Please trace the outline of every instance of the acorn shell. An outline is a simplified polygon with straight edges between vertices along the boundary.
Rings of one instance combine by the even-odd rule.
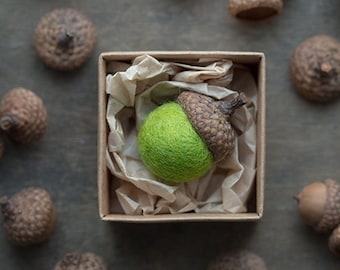
[[[257,20],[267,18],[275,15],[281,12],[283,4],[282,0],[229,0],[228,5],[229,11],[232,16],[242,19]]]
[[[56,220],[56,213],[49,192],[41,188],[30,187],[22,190],[16,193],[8,200],[6,196],[1,198],[1,208],[4,219],[3,220],[3,225],[8,237],[12,242],[14,244],[20,246],[27,246],[40,243],[46,241],[50,236],[55,226]]]
[[[291,77],[297,91],[304,97],[309,100],[319,102],[327,102],[332,100],[340,95],[340,43],[332,37],[325,35],[317,35],[307,39],[298,45],[292,54],[290,64]]]
[[[316,182],[308,185],[303,189],[301,193],[296,196],[298,203],[299,211],[301,216],[307,224],[311,225],[316,231],[320,232],[324,232],[329,231],[336,227],[340,222],[340,186],[335,180],[331,179],[327,179],[320,182]]]
[[[339,257],[340,257],[340,225],[338,225],[332,232],[329,238],[328,243],[329,250],[335,255]]]
[[[106,264],[103,259],[99,256],[95,254],[90,252],[83,253],[79,253],[73,252],[75,253],[67,253],[57,264],[54,269],[55,270],[106,270],[108,269]]]
[[[207,270],[266,270],[267,268],[265,263],[263,259],[258,255],[252,252],[245,250],[239,250],[235,251],[227,252],[218,256],[208,264]]]
[[[96,32],[95,27],[91,20],[79,10],[69,8],[63,9],[56,9],[46,14],[42,17],[35,30],[34,43],[37,52],[39,56],[46,65],[54,69],[64,71],[74,70],[84,64],[89,57],[94,48],[96,41]]]
[[[11,90],[4,96],[0,102],[0,128],[6,132],[12,140],[22,143],[30,143],[39,140],[45,133],[47,126],[47,112],[44,104],[41,98],[32,91],[24,88],[19,87]]]
[[[205,142],[214,157],[214,160],[218,162],[228,156],[233,151],[235,140],[235,133],[229,121],[231,116],[237,108],[245,104],[246,97],[243,93],[230,101],[219,101],[205,95],[189,91],[184,91],[177,97],[177,102],[181,105],[195,130]]]

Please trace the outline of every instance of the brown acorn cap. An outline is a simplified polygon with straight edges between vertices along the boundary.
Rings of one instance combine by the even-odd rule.
[[[283,4],[282,0],[229,0],[228,5],[229,11],[232,16],[242,19],[246,19],[255,20],[267,18],[277,14],[281,12]]]
[[[307,39],[298,45],[292,54],[290,64],[291,77],[297,91],[304,97],[309,100],[319,102],[325,102],[330,101],[339,96],[340,96],[340,43],[332,37],[325,35],[317,35]]]
[[[40,97],[30,90],[21,87],[10,90],[1,100],[0,103],[0,128],[4,131],[15,141],[22,143],[30,143],[40,139],[45,133],[47,125],[47,112],[42,100]]]
[[[338,225],[332,232],[329,238],[328,243],[329,250],[335,255],[339,257],[340,257],[340,225]]]
[[[103,259],[99,256],[91,252],[81,253],[73,252],[75,253],[67,253],[57,264],[54,269],[55,270],[68,270],[66,269],[73,270],[106,270],[108,269],[106,264]]]
[[[40,243],[47,240],[50,236],[55,226],[56,220],[56,215],[55,208],[47,191],[41,188],[30,187],[22,190],[16,193],[9,199],[5,196],[1,198],[0,203],[3,216],[3,225],[8,237],[12,242],[14,244],[20,246],[27,246]]]
[[[227,252],[218,256],[208,264],[207,270],[266,270],[267,268],[265,263],[263,259],[258,255],[252,252],[245,250],[237,250],[235,251]]]
[[[325,180],[320,182],[316,182],[308,185],[303,189],[301,193],[296,196],[298,203],[299,211],[302,218],[307,224],[313,226],[314,229],[319,232],[325,232],[331,230],[337,226],[340,222],[340,187],[335,180],[329,178]]]
[[[95,27],[91,20],[79,10],[68,8],[64,9],[56,9],[49,12],[42,17],[35,30],[34,43],[37,52],[39,56],[46,65],[54,69],[59,70],[66,71],[75,69],[81,66],[89,57],[94,48],[96,41],[96,32]]]
[[[177,97],[177,102],[181,105],[195,130],[205,142],[212,154],[215,161],[219,161],[225,158],[229,154],[230,154],[234,147],[235,133],[229,121],[230,116],[234,113],[235,110],[246,103],[246,96],[242,93],[237,96],[237,97],[230,101],[219,101],[205,95],[189,91],[184,91]]]

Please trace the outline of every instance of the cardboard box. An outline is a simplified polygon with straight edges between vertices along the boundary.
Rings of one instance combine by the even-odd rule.
[[[98,133],[98,187],[99,213],[102,220],[111,221],[140,222],[169,222],[192,221],[255,221],[260,219],[263,214],[264,194],[265,172],[265,57],[263,53],[255,52],[237,52],[215,51],[182,51],[178,52],[160,51],[142,51],[138,52],[106,52],[99,55],[99,84]],[[250,67],[255,77],[258,88],[257,100],[258,110],[256,122],[257,147],[256,158],[256,174],[253,192],[247,206],[248,209],[246,213],[194,213],[172,214],[150,215],[146,216],[142,215],[128,215],[113,204],[119,204],[115,197],[114,186],[115,178],[107,168],[105,155],[107,146],[108,126],[106,120],[106,109],[107,105],[106,82],[107,69],[111,61],[129,61],[143,54],[147,54],[159,60],[191,60],[204,57],[230,59],[235,64],[242,64]]]

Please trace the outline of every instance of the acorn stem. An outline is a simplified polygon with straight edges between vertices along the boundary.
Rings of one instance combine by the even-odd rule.
[[[14,126],[16,121],[15,120],[13,116],[11,115],[5,115],[0,117],[0,128],[5,131],[9,130]]]
[[[238,96],[234,98],[230,101],[222,101],[220,104],[220,109],[224,115],[225,114],[231,116],[235,111],[237,109],[247,103],[247,98],[246,96],[242,91]]]
[[[58,46],[64,47],[68,47],[71,43],[74,37],[74,36],[65,26],[60,32],[57,37],[57,42]]]

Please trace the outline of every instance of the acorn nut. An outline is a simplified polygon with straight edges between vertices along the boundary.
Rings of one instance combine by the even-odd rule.
[[[9,239],[14,245],[21,246],[27,246],[40,243],[46,241],[51,235],[56,223],[56,214],[54,206],[49,193],[45,189],[33,187],[28,187],[16,193],[9,199],[5,196],[0,199],[1,209],[3,216],[3,225]]]
[[[184,91],[179,94],[176,101],[164,103],[148,114],[141,126],[138,132],[138,147],[139,153],[144,164],[151,172],[162,180],[177,183],[187,182],[199,178],[208,172],[212,166],[214,162],[219,162],[228,156],[232,151],[234,147],[235,133],[229,121],[231,116],[235,110],[246,103],[246,96],[242,93],[238,95],[230,101],[224,100],[219,101],[205,95],[189,91]]]
[[[95,254],[90,252],[80,253],[75,252],[73,253],[68,253],[64,255],[64,256],[57,264],[54,268],[54,270],[106,270],[108,269],[106,264],[103,259],[99,256]]]
[[[42,17],[35,30],[34,43],[37,52],[42,61],[48,66],[54,69],[62,71],[69,71],[77,68],[84,64],[89,57],[94,48],[96,41],[96,30],[94,25],[88,17],[79,10],[70,8],[66,8],[62,9],[56,9],[49,12]]]
[[[266,270],[267,268],[265,263],[263,259],[258,255],[254,253],[247,250],[237,250],[233,251],[227,252],[218,256],[211,261],[208,266],[206,270]]]
[[[282,0],[229,0],[228,4],[228,8],[231,15],[238,18],[242,19],[257,20],[267,18],[275,15],[281,12],[283,4]]]
[[[327,102],[332,100],[340,95],[340,43],[335,39],[326,35],[317,35],[307,39],[298,45],[292,54],[290,64],[291,77],[297,91],[305,98],[311,101],[320,102]]]
[[[339,257],[340,257],[340,225],[339,225],[334,229],[329,237],[328,244],[329,250],[335,255]]]
[[[324,232],[329,231],[336,227],[340,222],[340,186],[335,180],[328,178],[327,180],[312,183],[303,188],[303,190],[295,197],[298,203],[298,207],[299,213],[304,222],[309,225],[313,227],[316,231],[320,232]]]
[[[4,96],[0,102],[0,128],[8,134],[10,138],[17,142],[27,144],[39,140],[45,133],[47,126],[47,112],[42,99],[30,90],[19,87],[11,90]]]

